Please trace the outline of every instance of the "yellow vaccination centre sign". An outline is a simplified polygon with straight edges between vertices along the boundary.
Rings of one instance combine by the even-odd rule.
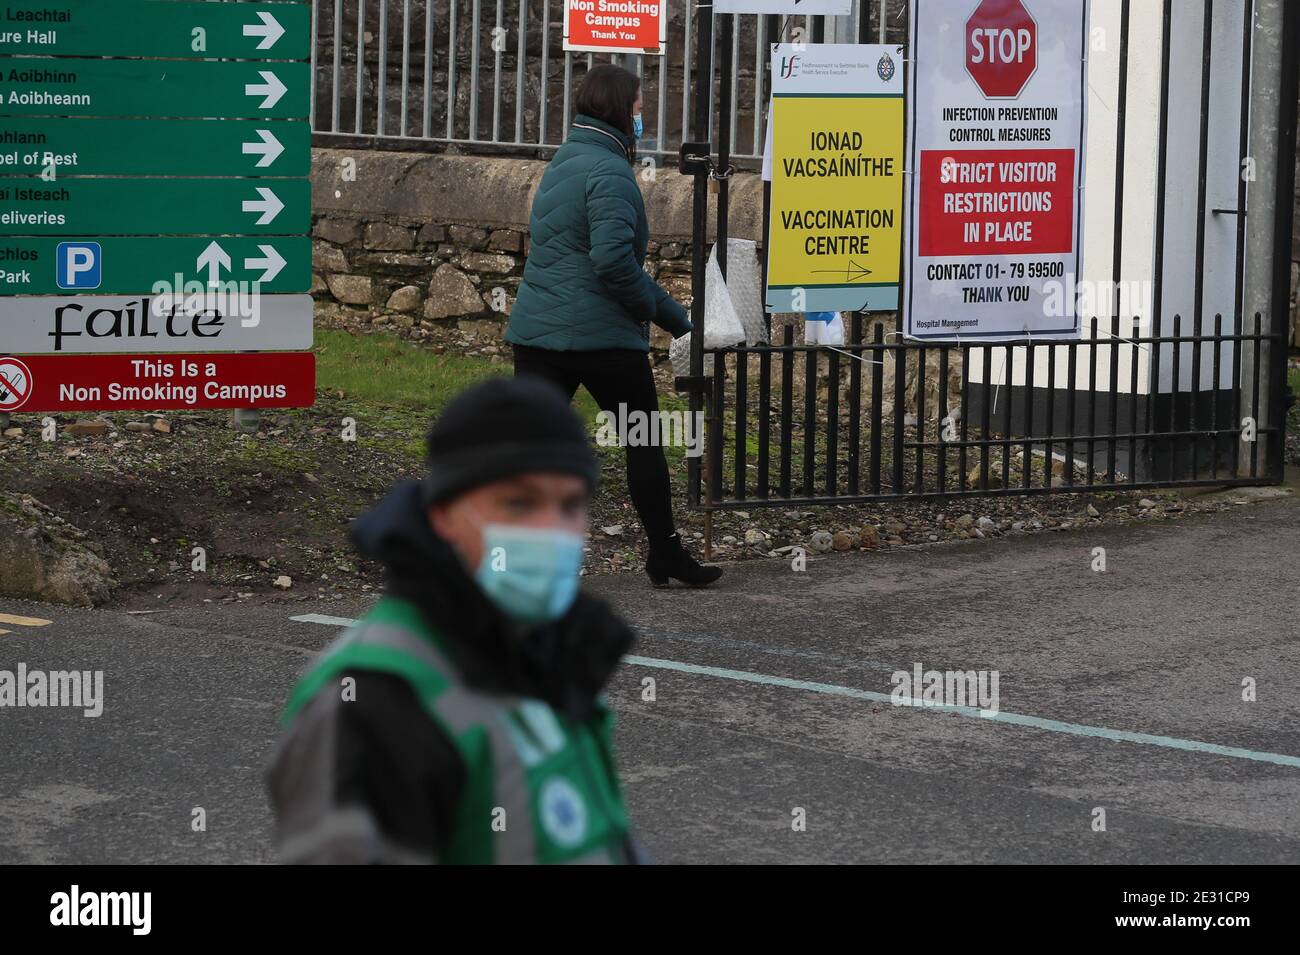
[[[770,213],[767,243],[767,305],[775,312],[890,310],[897,308],[902,221],[903,141],[902,55],[897,46],[836,44],[814,45],[777,44],[772,48],[773,95],[765,173],[771,180]]]

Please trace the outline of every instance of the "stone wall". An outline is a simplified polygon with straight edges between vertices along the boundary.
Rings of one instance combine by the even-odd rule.
[[[474,339],[485,342],[499,341],[518,289],[529,244],[527,227],[532,198],[546,162],[500,157],[431,155],[377,151],[318,149],[313,155],[313,288],[319,320],[326,324],[386,326],[413,340]],[[660,170],[652,178],[640,177],[652,234],[646,269],[684,305],[690,307],[691,208],[692,180],[673,169]],[[754,239],[760,231],[762,186],[756,174],[738,174],[732,182],[731,235]],[[666,350],[669,337],[656,329],[651,344]]]
[[[471,337],[486,341],[499,339],[518,287],[528,246],[527,224],[533,195],[546,161],[499,157],[442,155],[362,150],[316,149],[313,158],[314,295],[318,298],[318,314],[325,323],[390,326],[409,338]],[[657,170],[654,179],[640,181],[653,235],[646,267],[683,305],[690,306],[691,216],[692,180],[671,168]],[[731,235],[757,240],[761,229],[762,183],[754,173],[739,173],[732,179]],[[1293,344],[1300,345],[1300,194],[1298,190],[1291,307]],[[666,349],[667,336],[656,330],[651,343]],[[709,223],[712,242],[713,204],[711,196]],[[355,179],[351,175],[346,159],[355,163]]]

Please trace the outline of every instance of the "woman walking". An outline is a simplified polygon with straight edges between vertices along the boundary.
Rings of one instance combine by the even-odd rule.
[[[658,400],[648,356],[650,321],[677,337],[692,330],[686,311],[643,270],[649,235],[643,200],[633,172],[641,129],[640,81],[630,72],[614,65],[598,65],[587,74],[576,96],[577,115],[568,139],[551,160],[536,193],[530,219],[530,250],[505,337],[514,348],[515,375],[532,374],[552,380],[570,398],[582,384],[603,410],[616,416],[640,411],[657,424]],[[629,493],[650,542],[646,569],[655,586],[668,586],[672,578],[693,586],[706,586],[721,577],[721,568],[700,565],[685,550],[674,527],[668,467],[659,441],[625,446]]]

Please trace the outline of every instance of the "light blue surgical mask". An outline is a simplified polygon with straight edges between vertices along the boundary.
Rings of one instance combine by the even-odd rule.
[[[548,623],[563,616],[576,599],[583,556],[583,537],[577,534],[556,528],[536,528],[488,523],[483,529],[484,555],[474,576],[482,590],[504,614],[522,623],[533,625]]]
[[[644,132],[642,115],[639,113],[633,115],[632,119],[633,125],[633,134],[636,139],[640,140]]]

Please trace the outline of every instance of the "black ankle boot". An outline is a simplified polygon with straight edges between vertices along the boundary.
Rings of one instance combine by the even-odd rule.
[[[670,587],[670,579],[675,579],[693,587],[705,587],[718,580],[723,574],[722,568],[701,565],[684,549],[678,534],[674,534],[659,547],[652,544],[645,568],[655,587]]]

